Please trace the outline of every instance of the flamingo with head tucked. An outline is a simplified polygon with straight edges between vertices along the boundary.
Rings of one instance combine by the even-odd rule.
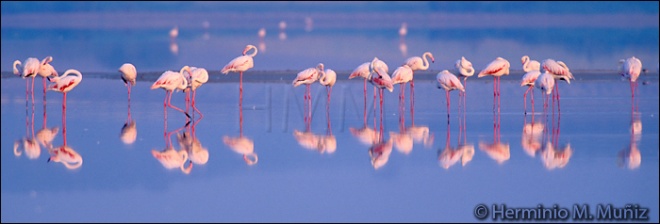
[[[471,62],[469,61],[464,57],[462,57],[462,58],[456,61],[455,66],[459,74],[460,75],[464,77],[463,80],[463,86],[465,90],[466,88],[466,82],[467,78],[473,76],[475,71]],[[463,103],[460,102],[461,100],[459,100],[459,109],[460,111],[460,106],[463,105],[464,108],[466,104],[466,97],[465,92],[459,92],[459,97],[462,98]]]
[[[619,61],[620,64],[619,71],[622,76],[626,78],[630,81],[631,94],[633,101],[633,112],[635,108],[634,103],[634,98],[637,86],[638,85],[636,81],[640,75],[642,70],[642,62],[637,58],[633,56],[633,57],[623,60],[623,59]]]
[[[306,69],[298,73],[296,78],[292,82],[293,87],[296,87],[300,85],[306,85],[306,90],[304,98],[306,105],[309,108],[306,114],[305,121],[307,124],[308,119],[311,120],[311,92],[310,88],[311,84],[317,81],[319,77],[323,75],[324,71],[324,63],[320,63],[315,67]]]
[[[393,73],[392,75],[392,79],[393,85],[395,84],[399,84],[400,90],[400,94],[399,98],[400,102],[400,108],[403,113],[404,106],[403,102],[405,101],[405,85],[409,82],[413,80],[413,71],[409,66],[404,64],[396,69]]]
[[[53,61],[53,57],[51,56],[46,56],[41,62],[40,68],[38,74],[38,75],[42,76],[43,85],[44,101],[45,103],[46,99],[46,94],[47,88],[46,79],[50,77],[54,77],[59,76],[57,70],[56,72],[55,68],[49,63]]]
[[[189,76],[190,77],[186,77],[189,79],[189,87],[192,91],[191,106],[195,112],[196,111],[203,118],[203,114],[197,109],[195,99],[196,97],[196,89],[198,88],[205,83],[208,82],[209,76],[208,77],[208,72],[205,68],[190,67],[188,72]],[[187,89],[183,92],[188,92],[188,89]],[[186,97],[187,96],[189,95],[186,93]]]
[[[555,80],[552,74],[551,74],[546,71],[546,72],[540,75],[536,80],[534,86],[535,86],[541,90],[544,95],[544,112],[546,111],[548,102],[547,97],[547,95],[550,95],[555,85]]]
[[[370,83],[376,87],[380,90],[379,94],[380,98],[380,133],[382,140],[383,128],[382,122],[383,118],[383,89],[388,89],[391,93],[393,90],[393,84],[392,80],[386,70],[387,66],[383,61],[375,57],[372,61],[370,66],[371,76]],[[374,105],[375,107],[375,102]]]
[[[130,104],[130,100],[131,86],[134,86],[136,83],[137,72],[135,66],[129,63],[125,63],[120,67],[118,71],[121,73],[121,78],[127,87],[128,91],[128,96],[129,106]]]
[[[547,59],[543,61],[542,66],[544,70],[552,75],[554,79],[563,80],[570,84],[570,80],[574,78],[568,67],[564,62],[560,61],[556,61],[552,59]],[[555,90],[553,96],[553,102],[556,97],[557,100],[558,110],[560,113],[560,96],[558,88],[558,84],[554,86]]]
[[[153,90],[159,88],[163,88],[166,92],[166,96],[164,102],[164,106],[172,108],[185,114],[189,118],[191,118],[189,114],[181,109],[172,105],[171,100],[172,95],[175,90],[177,91],[186,89],[188,85],[188,81],[183,74],[185,71],[189,72],[189,66],[184,66],[178,73],[173,71],[166,71],[152,84],[151,89]]]
[[[336,73],[334,70],[330,69],[326,69],[323,73],[319,80],[320,83],[324,86],[326,86],[328,97],[328,103],[330,102],[331,92],[332,92],[332,88],[336,82]]]
[[[497,112],[500,113],[500,77],[504,75],[509,75],[510,63],[505,59],[498,56],[495,60],[490,63],[478,74],[478,78],[490,75],[494,77],[494,106],[493,110],[495,111],[495,105],[497,105]]]

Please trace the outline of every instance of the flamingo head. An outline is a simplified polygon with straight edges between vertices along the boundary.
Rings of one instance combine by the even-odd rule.
[[[317,66],[317,69],[320,71],[324,71],[324,64],[323,63],[319,63]]]

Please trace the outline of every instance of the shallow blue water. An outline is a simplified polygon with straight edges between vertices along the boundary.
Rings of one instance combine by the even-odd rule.
[[[200,5],[172,13],[181,3],[162,3],[144,10],[142,3],[135,3],[126,15],[135,16],[146,11],[139,22],[114,15],[117,5],[55,5],[41,17],[31,14],[21,4],[2,2],[1,156],[2,222],[421,222],[478,221],[473,212],[478,204],[528,208],[560,206],[568,209],[587,203],[595,216],[597,206],[611,204],[619,208],[631,203],[650,209],[650,221],[658,222],[659,103],[657,7],[613,6],[596,5],[577,17],[583,19],[570,24],[560,22],[573,19],[580,3],[550,16],[560,21],[531,17],[540,26],[511,22],[511,18],[484,10],[494,4],[504,13],[507,3],[445,3],[415,3],[406,10],[382,3],[345,3],[341,5],[325,5],[329,11],[314,18],[314,29],[306,31],[304,21],[311,3],[269,3],[281,8],[246,20],[224,7],[238,4],[248,15],[259,15],[259,11],[238,3],[211,4],[199,13],[190,13]],[[402,124],[398,104],[399,86],[384,95],[383,142],[392,144],[379,150],[357,138],[351,131],[365,127],[364,107],[367,127],[375,128],[371,86],[364,104],[362,80],[346,80],[350,70],[376,56],[390,64],[391,70],[406,58],[431,50],[436,58],[429,71],[416,74],[414,126],[428,131],[418,139],[405,138],[395,143],[396,134],[413,127],[409,98],[405,103]],[[9,73],[12,60],[54,55],[53,65],[61,73],[70,67],[83,71],[84,81],[67,95],[66,144],[82,157],[82,166],[71,169],[55,161],[47,162],[50,152],[42,145],[38,151],[13,150],[14,143],[48,127],[59,128],[52,145],[63,146],[62,94],[49,91],[44,105],[41,78],[36,78],[34,107],[26,100],[25,81]],[[577,79],[569,85],[561,81],[561,113],[543,113],[543,99],[536,89],[535,113],[525,115],[522,96],[526,88],[518,85],[522,74],[518,60],[524,54],[538,60],[553,58],[567,62]],[[493,115],[492,77],[467,79],[466,116],[459,114],[457,92],[451,92],[451,106],[448,118],[444,90],[437,89],[433,79],[440,70],[453,68],[453,61],[465,55],[479,70],[498,55],[510,60],[513,72],[502,79],[500,117]],[[205,117],[187,125],[186,116],[174,110],[163,108],[164,91],[148,89],[163,70],[177,70],[185,64],[208,68],[211,80],[198,89],[196,104]],[[312,85],[313,109],[310,126],[304,120],[303,87],[294,88],[289,84],[297,72],[321,62],[338,72],[339,79],[332,92],[329,111],[326,111],[326,90],[318,84]],[[151,152],[164,150],[169,142],[181,152],[177,135],[193,129],[202,149],[197,155],[209,154],[207,162],[198,156],[187,174],[177,167],[168,170]],[[256,33],[260,27],[267,27],[266,46],[255,58],[255,68],[245,73],[242,110],[238,108],[239,94],[237,74],[221,75],[218,70],[227,62],[238,55],[245,45],[259,43]],[[638,110],[632,111],[629,83],[615,73],[617,60],[634,55],[640,58],[649,72],[640,77],[637,95]],[[242,136],[252,143],[259,162],[251,166],[222,139]],[[127,92],[116,71],[124,61],[135,64],[140,74],[132,91],[129,111]],[[483,14],[461,17],[469,27],[460,27],[439,20],[450,8]],[[124,144],[121,134],[129,115],[135,123],[135,140]],[[651,20],[631,26],[616,22],[631,11]],[[399,25],[408,20],[407,55],[400,50]],[[171,51],[169,29],[178,24],[181,32],[175,41],[179,53]],[[24,17],[49,19],[19,27],[6,21],[18,21]],[[533,117],[537,130],[532,138],[522,132]],[[280,40],[278,22],[287,20],[286,39]],[[171,102],[184,109],[184,96],[178,91]],[[491,18],[489,24],[501,24],[493,28],[478,25],[481,18]],[[346,9],[357,5],[372,10],[362,14]],[[498,141],[509,148],[489,150],[487,145]],[[431,9],[421,16],[412,12],[428,4]],[[313,140],[300,142],[293,134],[301,132]],[[614,19],[594,24],[607,12]],[[461,143],[474,146],[473,150],[459,151]],[[210,20],[211,27],[205,31],[201,23]],[[52,21],[53,15],[62,17],[59,23]],[[60,24],[42,31],[43,25]],[[184,17],[162,17],[179,13]],[[383,156],[371,163],[379,151]],[[235,21],[224,25],[220,19]],[[118,19],[113,24],[104,18]],[[512,16],[528,15],[519,11]]]

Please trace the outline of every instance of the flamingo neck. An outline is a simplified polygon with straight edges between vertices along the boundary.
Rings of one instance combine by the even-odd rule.
[[[422,68],[420,68],[425,70],[428,69],[430,65],[427,58],[428,57],[432,56],[430,52],[427,52],[423,54],[422,59],[423,59]]]
[[[247,56],[254,57],[257,55],[258,51],[258,49],[256,47],[252,46],[248,48],[245,52],[246,53],[252,49],[254,50],[253,53],[247,55]]]
[[[19,72],[18,66],[21,66],[22,68],[22,64],[19,60],[15,60],[13,64],[13,70],[14,74],[20,75],[20,70]]]

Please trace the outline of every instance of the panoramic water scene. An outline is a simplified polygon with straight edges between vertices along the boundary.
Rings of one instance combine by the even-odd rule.
[[[1,13],[1,222],[479,222],[535,220],[540,221],[658,221],[659,163],[659,25],[658,2],[32,2],[1,2]],[[536,212],[505,216],[505,210],[528,209]]]

